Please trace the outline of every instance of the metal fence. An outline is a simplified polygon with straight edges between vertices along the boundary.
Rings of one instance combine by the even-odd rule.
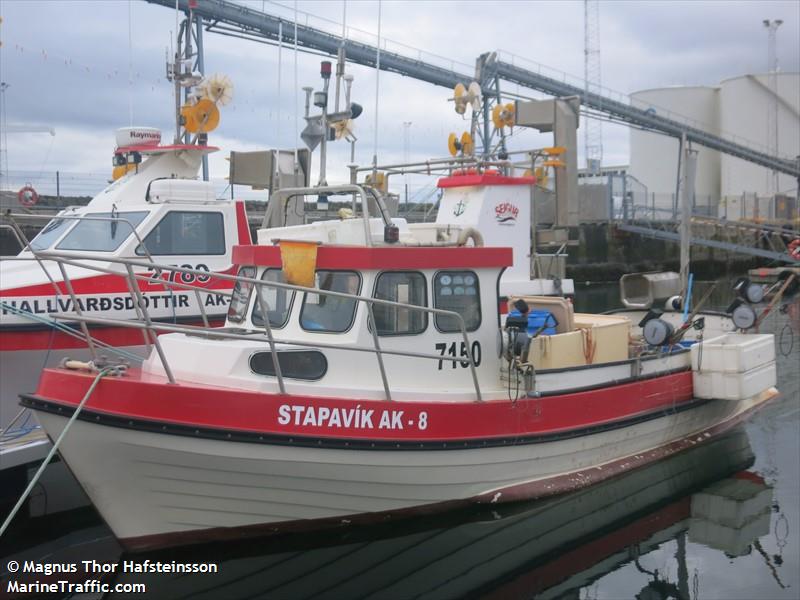
[[[762,221],[795,221],[799,216],[796,198],[786,196],[760,196],[754,193],[742,193],[741,195],[720,197],[708,195],[695,195],[691,209],[693,215],[704,216],[733,221],[741,220]],[[627,191],[627,197],[614,204],[614,217],[618,220],[656,220],[675,221],[680,219],[680,198],[673,194],[642,191]]]

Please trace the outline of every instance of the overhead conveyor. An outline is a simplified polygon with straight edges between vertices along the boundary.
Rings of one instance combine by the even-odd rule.
[[[503,80],[557,97],[579,96],[586,107],[628,124],[680,138],[683,134],[688,141],[800,179],[800,161],[771,155],[680,122],[583,89],[538,73],[498,60],[493,66],[497,75]],[[256,40],[261,39],[277,41],[281,35],[284,44],[294,44],[294,33],[296,25],[298,47],[335,56],[343,45],[349,62],[375,68],[377,50],[375,46],[347,39],[310,26],[298,23],[226,0],[203,0],[203,2],[193,2],[192,13],[201,20],[207,30]],[[458,83],[467,83],[473,80],[473,76],[381,49],[380,69],[451,89]],[[151,3],[175,9],[175,0],[146,0]],[[178,0],[179,9],[188,13],[190,0]]]

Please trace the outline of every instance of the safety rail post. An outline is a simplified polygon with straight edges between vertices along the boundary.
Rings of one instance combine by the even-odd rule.
[[[6,215],[10,223],[10,228],[14,231],[17,238],[23,245],[23,249],[26,249],[32,253],[35,259],[55,290],[57,297],[61,295],[61,291],[49,272],[46,268],[37,254],[30,245],[29,241],[22,230],[16,222],[11,214]]]
[[[392,400],[381,349],[377,333],[377,324],[374,318],[373,306],[372,299],[364,299],[367,306],[369,320],[368,325],[372,324],[371,331],[372,337],[381,376],[387,400],[391,401]]]
[[[72,300],[76,312],[80,317],[83,314],[77,296],[75,295],[73,287],[62,262],[56,261],[61,272],[64,284]],[[89,333],[87,324],[85,322],[81,322],[81,329],[86,339],[88,347],[93,359],[97,359],[97,355],[94,343]]]
[[[465,322],[462,316],[454,311],[446,311],[451,312],[458,318],[460,326],[460,330],[463,338],[467,354],[468,361],[470,365],[470,370],[475,388],[477,399],[478,401],[482,401],[482,397],[476,370],[468,336],[466,330]]]
[[[365,243],[368,247],[372,247],[371,231],[369,221],[369,213],[368,202],[365,190],[360,186],[355,186],[359,188],[359,193],[362,200],[362,219],[365,235]],[[353,213],[356,214],[357,210],[355,198],[355,194],[353,194]]]
[[[203,321],[205,328],[210,328],[208,317],[204,306],[202,300],[199,289],[195,288],[194,291],[198,304],[201,313],[201,317]]]
[[[256,297],[261,311],[264,324],[264,329],[267,336],[273,363],[280,392],[285,395],[286,393],[285,385],[276,350],[275,343],[268,315],[266,302],[264,300],[261,293],[261,289],[263,282],[256,284]]]
[[[134,309],[138,318],[144,321],[144,316],[139,305],[138,300],[134,291],[134,287],[139,288],[135,280],[130,278],[130,273],[124,278],[130,295],[134,302]],[[142,333],[146,348],[149,352],[152,344],[150,335],[146,330],[142,330]]]
[[[148,332],[150,333],[153,343],[161,361],[168,379],[170,383],[175,384],[176,382],[172,372],[157,336],[156,332],[152,328],[152,321],[149,315],[144,298],[138,286],[134,283],[131,287],[137,301],[142,311]],[[133,268],[130,264],[126,264],[126,269],[128,273],[128,277],[135,282],[135,278]]]

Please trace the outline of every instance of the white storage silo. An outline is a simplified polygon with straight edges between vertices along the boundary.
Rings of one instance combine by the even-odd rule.
[[[655,208],[667,211],[672,210],[678,175],[679,139],[672,137],[630,128],[630,174],[647,186],[649,195],[647,206],[651,206],[655,197]],[[719,131],[719,88],[708,86],[675,86],[638,91],[630,95],[632,105],[665,117],[683,121],[714,134]],[[720,193],[720,156],[718,152],[694,144],[694,149],[699,151],[698,155],[695,188],[696,204],[700,206],[715,202]]]
[[[737,142],[763,152],[771,153],[771,138],[768,126],[770,109],[774,102],[774,97],[771,93],[767,74],[741,76],[724,80],[720,85],[720,131],[724,137],[737,136]],[[723,197],[735,199],[745,194],[766,197],[776,193],[794,196],[797,192],[797,182],[789,175],[779,175],[777,191],[773,189],[772,172],[765,168],[728,155],[723,155],[721,163],[721,192]],[[794,158],[800,154],[800,73],[779,73],[777,77],[778,155],[784,158]]]

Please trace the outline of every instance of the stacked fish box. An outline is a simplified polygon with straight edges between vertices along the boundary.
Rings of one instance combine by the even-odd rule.
[[[695,344],[691,348],[694,394],[696,398],[713,399],[744,400],[754,396],[776,385],[776,374],[774,336],[770,334],[752,334],[731,333]]]

